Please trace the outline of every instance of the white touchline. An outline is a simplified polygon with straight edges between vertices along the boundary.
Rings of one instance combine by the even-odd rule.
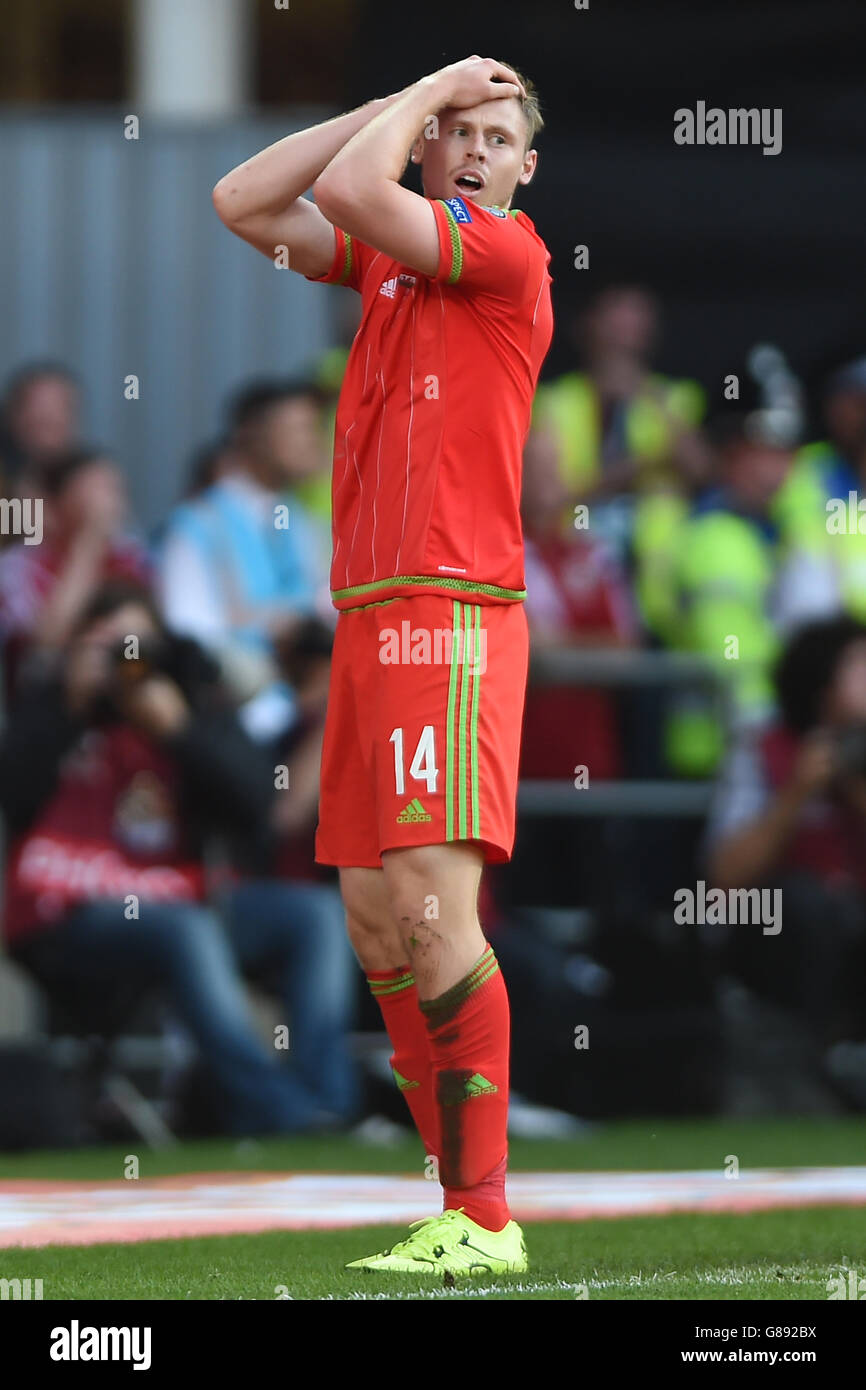
[[[343,1297],[350,1301],[416,1300],[421,1299],[451,1299],[469,1297],[486,1297],[497,1294],[506,1296],[513,1293],[569,1292],[583,1293],[586,1284],[573,1284],[556,1281],[532,1283],[504,1283],[490,1286],[458,1285],[453,1288],[438,1287],[421,1289],[416,1293],[389,1293],[383,1290],[375,1293],[352,1292]],[[328,1295],[318,1301],[341,1301],[339,1295]]]

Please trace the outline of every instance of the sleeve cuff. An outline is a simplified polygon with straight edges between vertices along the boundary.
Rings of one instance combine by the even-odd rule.
[[[307,279],[315,283],[327,283],[343,285],[350,281],[353,271],[355,258],[353,241],[351,235],[344,233],[339,227],[334,227],[335,239],[335,249],[333,259],[330,267],[326,273],[318,277],[306,276]]]

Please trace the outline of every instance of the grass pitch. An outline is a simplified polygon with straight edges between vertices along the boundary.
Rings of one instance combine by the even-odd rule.
[[[866,1274],[866,1208],[828,1207],[730,1215],[700,1214],[525,1224],[531,1267],[529,1274],[461,1283],[451,1290],[418,1276],[382,1276],[344,1269],[346,1261],[388,1246],[405,1233],[405,1227],[374,1227],[329,1231],[294,1231],[80,1247],[68,1246],[0,1250],[0,1278],[43,1279],[43,1299],[200,1300],[353,1299],[827,1300],[827,1283],[847,1265]],[[743,1167],[859,1164],[863,1159],[862,1121],[802,1121],[615,1124],[582,1140],[535,1143],[517,1140],[511,1147],[513,1169],[557,1171],[720,1169],[732,1153]],[[393,1148],[375,1148],[346,1139],[184,1145],[172,1150],[140,1154],[141,1177],[213,1171],[419,1172],[422,1162],[418,1144],[410,1140]],[[115,1179],[122,1175],[127,1148],[0,1156],[0,1178]]]

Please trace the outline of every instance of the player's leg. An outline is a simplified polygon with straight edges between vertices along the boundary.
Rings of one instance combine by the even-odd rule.
[[[382,1272],[444,1273],[449,1276],[522,1272],[529,1268],[521,1229],[510,1217],[505,1199],[508,1097],[509,1017],[507,993],[492,949],[483,939],[476,908],[482,860],[481,849],[471,844],[445,844],[382,852],[390,910],[413,970],[417,973],[421,1007],[416,1011],[424,1020],[432,1059],[434,1111],[439,1123],[439,1173],[444,1195],[443,1214],[415,1224],[408,1237],[382,1253],[351,1262],[350,1267]]]
[[[522,611],[509,608],[488,611],[476,605],[426,596],[376,610],[378,623],[393,633],[407,624],[414,640],[429,637],[433,652],[444,627],[452,640],[442,648],[458,655],[444,664],[407,661],[380,666],[374,719],[379,847],[389,890],[389,905],[416,980],[433,1060],[436,1106],[440,1122],[439,1167],[447,1208],[439,1218],[429,1218],[390,1251],[352,1264],[369,1270],[462,1273],[519,1271],[528,1267],[521,1232],[508,1215],[504,1192],[507,1137],[509,1014],[504,981],[477,919],[477,897],[482,859],[507,860],[513,843],[518,752],[527,660],[526,623]]]
[[[395,1081],[406,1101],[425,1148],[425,1155],[439,1157],[438,1113],[434,1100],[431,1053],[425,1018],[419,1007],[417,986],[405,945],[391,908],[383,870],[357,867],[340,870],[340,881],[350,941],[379,1007],[393,1049],[390,1062]]]
[[[484,855],[479,846],[471,843],[443,844],[436,844],[385,851],[382,856],[388,906],[397,926],[403,948],[412,965],[421,1000],[431,1000],[456,985],[472,968],[487,945],[478,917],[477,904]]]
[[[428,1154],[438,1155],[438,1119],[433,1101],[431,1060],[425,1021],[418,1007],[417,988],[389,906],[381,864],[376,804],[375,741],[380,732],[374,722],[376,687],[381,672],[376,609],[340,615],[333,652],[327,715],[323,742],[316,858],[321,862],[340,866],[341,887],[350,941],[380,1007],[393,1050],[391,1066]]]
[[[439,1172],[446,1210],[461,1210],[489,1231],[501,1231],[511,1219],[505,1196],[509,1078],[510,1017],[507,992],[493,949],[485,939],[476,911],[483,857],[480,847],[466,842],[386,851],[382,857],[391,906],[417,985],[421,1013],[425,1019],[432,1059],[434,1094],[440,1129]]]

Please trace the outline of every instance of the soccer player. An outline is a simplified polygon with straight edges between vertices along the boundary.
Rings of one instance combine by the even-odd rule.
[[[528,652],[519,498],[522,455],[538,373],[552,336],[549,253],[525,213],[510,208],[515,192],[534,176],[540,114],[533,86],[504,64],[475,55],[421,79],[402,92],[280,141],[224,177],[213,192],[217,212],[230,229],[269,257],[283,255],[308,280],[349,286],[362,295],[362,319],[349,359],[338,408],[333,473],[332,594],[338,617],[322,761],[317,861],[338,866],[350,938],[378,1003],[393,1047],[392,1068],[444,1190],[443,1213],[415,1223],[405,1241],[349,1267],[462,1275],[526,1270],[524,1239],[505,1202],[510,1012],[505,985],[477,915],[482,863],[508,860],[513,846],[518,757]],[[400,185],[408,154],[421,167],[424,197]]]

